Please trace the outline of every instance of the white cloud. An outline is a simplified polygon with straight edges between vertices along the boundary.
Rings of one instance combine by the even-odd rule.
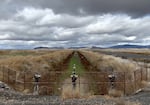
[[[143,43],[145,44],[150,42],[149,34],[150,32],[149,28],[150,26],[150,16],[147,16],[139,18],[131,18],[131,16],[124,14],[109,14],[86,16],[78,16],[67,14],[61,13],[63,14],[56,14],[52,9],[48,8],[42,9],[44,8],[25,7],[25,8],[16,12],[13,16],[6,20],[2,19],[0,19],[0,39],[3,44],[1,42],[1,45],[15,46],[19,47],[19,45],[22,46],[28,46],[26,47],[33,46],[66,46],[64,47],[71,46],[78,46],[105,45],[103,46],[125,43]]]
[[[57,14],[53,12],[53,10],[48,8],[44,9],[39,9],[41,8],[36,9],[32,7],[27,7],[22,10],[18,11],[15,15],[16,20],[21,20],[23,19],[25,21],[29,21],[29,22],[33,21],[35,25],[53,25],[57,26],[58,24],[58,26],[73,27],[79,27],[83,25],[85,25],[92,21],[94,17],[92,16],[82,17],[78,16],[74,16],[67,14]]]
[[[51,12],[46,14],[40,19],[36,22],[37,25],[41,25],[54,24],[61,18],[63,18],[59,15],[55,15],[50,9]]]
[[[136,36],[129,36],[131,37],[126,37],[126,40],[131,40],[131,41],[136,39]]]
[[[98,16],[94,19],[96,20],[91,24],[89,24],[86,28],[87,33],[92,33],[90,34],[94,33],[92,34],[96,33],[95,34],[99,33],[97,34],[106,33],[111,33],[127,29],[131,27],[130,23],[129,25],[130,20],[131,20],[129,16],[123,15],[117,15],[105,14],[107,15]]]
[[[6,39],[10,37],[11,36],[7,34],[3,34],[1,35],[0,36],[0,40]]]
[[[41,9],[36,9],[32,7],[27,7],[22,10],[17,11],[17,14],[14,16],[17,18],[24,18],[22,19],[30,21],[32,20],[32,21],[40,18],[44,18],[42,17],[48,14],[52,16],[54,16],[54,14],[52,10],[50,9],[43,9],[45,10]]]

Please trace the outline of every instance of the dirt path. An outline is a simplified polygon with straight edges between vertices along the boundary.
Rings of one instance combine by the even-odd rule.
[[[71,78],[64,79],[66,80],[63,82],[62,89],[62,97],[63,99],[72,98],[77,98],[88,97],[91,93],[89,91],[88,84],[85,82],[88,82],[84,79],[86,78],[80,77],[79,79],[78,77],[76,84],[77,82],[76,87],[74,90],[71,80]]]

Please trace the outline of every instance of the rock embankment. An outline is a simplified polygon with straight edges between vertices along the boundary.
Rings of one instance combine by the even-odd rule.
[[[0,81],[0,91],[9,90],[11,88],[9,87],[8,86],[8,85]]]

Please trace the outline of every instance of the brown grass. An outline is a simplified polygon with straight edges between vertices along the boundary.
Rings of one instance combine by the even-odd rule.
[[[9,68],[7,69],[13,70],[17,72],[15,79],[20,81],[24,81],[24,75],[25,77],[25,81],[30,82],[34,81],[33,80],[33,76],[35,72],[37,72],[41,74],[42,76],[41,80],[43,81],[47,81],[49,76],[49,72],[52,71],[60,71],[62,70],[61,66],[63,63],[63,61],[73,52],[70,50],[65,50],[51,51],[45,50],[45,52],[42,50],[35,50],[31,51],[6,51],[6,55],[3,50],[1,53],[5,54],[5,55],[9,56],[4,59],[0,59],[0,67],[1,67],[4,69]],[[20,86],[24,84],[17,83],[15,84],[20,87],[17,88],[17,89],[23,91],[22,88],[24,88],[24,86]],[[32,86],[27,84],[26,87],[27,89],[31,90],[33,88]],[[3,73],[1,71],[0,73],[0,78],[2,81],[2,77]],[[13,54],[19,54],[14,56]],[[3,70],[6,71],[7,74],[7,70]],[[23,53],[24,55],[21,54]],[[11,54],[12,52],[12,56]],[[6,67],[4,68],[2,67]],[[5,78],[7,78],[6,76]]]
[[[121,58],[108,55],[106,55],[90,51],[83,51],[83,50],[79,52],[86,57],[86,58],[90,63],[92,67],[93,68],[89,70],[103,72],[105,72],[111,73],[112,72],[120,74],[116,76],[120,76],[116,78],[117,80],[117,82],[122,82],[122,84],[118,84],[116,88],[118,90],[125,91],[123,90],[124,86],[124,81],[126,82],[125,87],[126,94],[131,94],[135,92],[137,90],[143,86],[141,83],[142,82],[141,79],[146,77],[146,74],[143,72],[142,74],[141,72],[141,68],[136,62]],[[135,82],[134,72],[137,71],[136,74],[136,80]],[[114,91],[113,91],[114,92],[113,94],[119,93]],[[105,80],[103,80],[107,82],[109,81]],[[141,78],[141,73],[142,75],[142,77]],[[124,75],[125,73],[125,77]],[[134,86],[136,85],[136,87]],[[136,81],[136,84],[135,83]]]
[[[149,86],[149,82],[145,81],[142,81],[141,84],[142,87],[148,87]]]
[[[62,92],[61,97],[63,100],[68,99],[76,98],[77,99],[82,99],[80,98],[84,99],[88,99],[96,97],[97,96],[95,96],[91,94],[93,93],[89,92],[85,94],[82,94],[78,89],[76,90],[72,90],[71,88],[67,88],[66,90]]]
[[[67,78],[64,82],[63,86],[62,84],[61,93],[62,91],[61,95],[62,99],[78,98],[87,98],[85,99],[90,98],[92,98],[93,94],[93,92],[89,90],[89,89],[87,84],[82,84],[83,83],[86,81],[85,78],[80,78],[80,82],[81,84],[79,84],[79,81],[77,81],[76,88],[73,88],[72,86],[72,82],[71,84],[70,78]]]
[[[34,55],[22,56],[20,55],[11,57],[6,59],[1,59],[0,61],[0,65],[3,66],[7,66],[9,68],[13,69],[17,71],[41,71],[42,69],[42,72],[44,68],[45,69],[53,70],[54,68],[57,64],[62,62],[71,52],[72,51],[54,51],[56,52],[51,52],[50,54],[50,52],[43,55],[32,56]]]
[[[115,54],[115,52],[118,53],[119,52],[120,53],[124,53],[125,55],[128,54],[137,54],[143,56],[144,54],[144,56],[148,55],[149,57],[150,53],[150,50],[148,49],[94,49],[96,50],[91,50],[99,53],[103,52],[107,52],[105,53],[110,52],[111,54],[111,52]],[[129,58],[137,62],[141,62],[150,63],[150,59],[140,58]],[[124,58],[123,55],[122,57]],[[126,56],[125,58],[127,58]]]
[[[87,59],[92,65],[94,67],[99,71],[108,71],[113,69],[114,71],[121,72],[133,72],[134,70],[139,69],[136,64],[128,60],[126,60],[119,58],[108,55],[106,55],[94,52],[88,51],[81,51],[81,52]]]
[[[0,50],[0,59],[5,59],[17,56],[30,56],[28,55],[33,56],[37,56],[46,54],[54,52],[56,50]]]
[[[150,50],[148,49],[138,49],[132,48],[134,49],[128,48],[130,49],[103,49],[97,50],[99,49],[93,51],[98,51],[96,52],[101,51],[114,52],[121,52],[128,53],[137,54],[146,55],[150,55]]]
[[[62,96],[61,94],[62,99],[67,99],[76,98],[80,98],[81,97],[80,93],[78,89],[74,90],[73,91],[72,87],[68,87],[62,91]]]
[[[110,89],[108,93],[110,96],[115,97],[120,97],[124,95],[124,93],[122,91],[114,89]]]

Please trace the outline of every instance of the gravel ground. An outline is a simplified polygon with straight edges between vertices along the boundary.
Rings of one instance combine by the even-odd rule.
[[[47,96],[31,95],[25,95],[21,93],[15,91],[9,88],[5,88],[7,87],[6,84],[5,84],[1,82],[0,85],[1,83],[0,94],[0,105],[116,105],[114,100],[106,99],[105,98],[101,96],[82,99],[67,99],[63,100],[60,96]],[[4,85],[6,86],[3,86]]]
[[[150,105],[150,92],[142,92],[132,96],[119,98],[113,98],[101,96],[99,96],[83,99],[70,99],[62,100],[61,97],[57,96],[47,96],[29,95],[25,95],[12,91],[8,90],[6,91],[0,91],[0,105],[146,105]],[[134,102],[134,104],[133,103],[127,104],[120,104],[121,100],[125,100],[125,102]],[[135,104],[135,102],[140,103],[142,104]],[[117,102],[118,100],[119,102],[119,103]]]
[[[141,102],[140,103],[143,105],[150,105],[150,91],[143,91],[145,92],[141,92],[135,95],[133,95],[125,98],[128,100]]]
[[[108,100],[102,97],[98,97],[86,99],[71,99],[63,100],[58,96],[43,96],[27,95],[23,95],[19,93],[17,93],[10,91],[1,91],[0,94],[0,103],[1,101],[0,105],[116,105],[114,101],[112,100]]]
[[[81,99],[71,99],[61,100],[63,99],[59,96],[47,96],[29,95],[25,95],[18,92],[14,91],[10,89],[4,89],[0,88],[0,105],[150,105],[150,87],[149,87],[145,90],[147,91],[142,91],[134,95],[125,97],[118,98],[114,98],[107,96],[95,96],[87,98]],[[127,104],[124,104],[125,103]]]

